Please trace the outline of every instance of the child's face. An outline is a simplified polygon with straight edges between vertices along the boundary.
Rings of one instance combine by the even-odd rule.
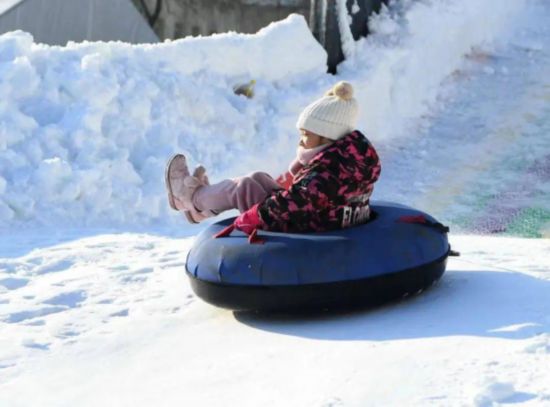
[[[322,145],[327,144],[328,140],[320,135],[310,132],[304,129],[300,129],[300,136],[301,136],[299,144],[302,148],[309,149],[314,148]]]

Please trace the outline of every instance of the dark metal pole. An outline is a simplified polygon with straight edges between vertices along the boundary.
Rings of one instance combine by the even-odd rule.
[[[344,58],[341,46],[340,33],[338,27],[338,22],[336,10],[336,0],[311,0],[310,7],[310,28],[314,36],[325,49],[328,55],[327,62],[328,68],[328,72],[332,73],[336,73],[336,67]]]
[[[148,22],[151,27],[153,27],[157,20],[159,16],[162,9],[162,5],[163,1],[161,0],[157,0],[155,6],[154,10],[151,14],[148,7],[144,0],[139,0],[141,6],[147,18]]]
[[[342,50],[340,29],[338,23],[337,4],[337,0],[311,0],[310,7],[310,28],[314,36],[325,49],[328,55],[327,60],[328,72],[335,74],[337,71],[337,65],[344,60],[344,55]],[[347,12],[352,16],[351,31],[355,40],[368,35],[368,18],[374,12],[379,12],[381,7],[382,3],[387,3],[387,0],[356,0],[358,8],[354,15],[351,11],[354,4],[354,0],[346,0]]]

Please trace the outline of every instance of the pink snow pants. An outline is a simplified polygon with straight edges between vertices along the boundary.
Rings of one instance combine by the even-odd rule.
[[[262,201],[275,190],[282,189],[280,185],[268,174],[264,172],[255,172],[246,176],[232,179],[227,179],[213,185],[208,185],[200,187],[196,190],[192,197],[193,203],[196,209],[205,213],[212,212],[216,214],[229,209],[238,209],[241,213],[258,203]]]

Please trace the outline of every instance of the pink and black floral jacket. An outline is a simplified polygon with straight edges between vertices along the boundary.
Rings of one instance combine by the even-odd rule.
[[[372,193],[374,184],[379,177],[381,170],[379,158],[374,148],[365,136],[358,131],[354,131],[324,149],[294,175],[293,182],[289,188],[276,191],[262,202],[254,206],[240,216],[240,221],[248,230],[257,229],[286,232],[309,232],[339,229],[366,222],[370,217],[369,199]]]

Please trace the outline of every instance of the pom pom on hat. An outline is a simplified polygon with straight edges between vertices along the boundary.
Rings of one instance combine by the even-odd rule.
[[[353,86],[348,82],[340,81],[331,88],[326,94],[326,96],[336,96],[344,100],[351,100],[353,97]]]
[[[298,129],[304,129],[332,140],[336,140],[346,135],[355,129],[358,113],[358,107],[356,99],[353,96],[353,87],[349,82],[341,81],[333,86],[325,95],[305,108],[300,115],[296,125]]]

